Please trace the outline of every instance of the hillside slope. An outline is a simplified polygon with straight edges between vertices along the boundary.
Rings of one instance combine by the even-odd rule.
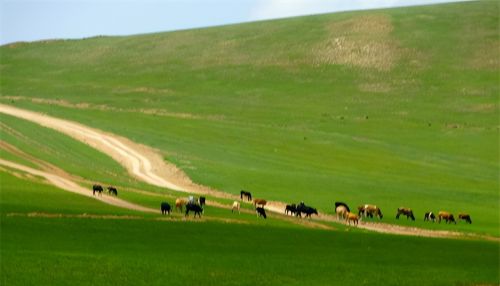
[[[467,211],[477,218],[480,230],[498,235],[499,143],[499,4],[495,2],[464,3],[323,15],[194,30],[126,37],[101,37],[79,40],[11,44],[0,48],[1,102],[51,114],[115,133],[162,150],[166,159],[182,168],[194,181],[231,193],[238,193],[240,189],[249,189],[258,197],[296,202],[302,200],[330,213],[334,200],[342,200],[352,205],[374,203],[387,210],[389,222],[398,206],[414,207],[419,218],[424,211],[446,209],[454,212]]]

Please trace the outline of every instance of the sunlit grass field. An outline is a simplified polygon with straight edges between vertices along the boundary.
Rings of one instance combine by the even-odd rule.
[[[186,281],[208,285],[274,285],[286,283],[292,285],[330,285],[338,283],[350,283],[396,285],[466,285],[498,282],[498,243],[493,242],[419,238],[378,234],[355,231],[329,231],[301,228],[293,226],[261,223],[244,224],[165,220],[155,220],[159,215],[142,215],[136,212],[118,209],[87,198],[62,191],[35,180],[24,180],[0,171],[2,182],[0,206],[1,285],[99,285],[110,284],[133,285],[185,285]],[[63,217],[47,218],[39,214],[58,214]]]

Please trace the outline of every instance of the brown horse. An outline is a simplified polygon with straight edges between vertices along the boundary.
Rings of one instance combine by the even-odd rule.
[[[456,225],[456,222],[454,218],[453,214],[450,213],[445,211],[440,211],[438,214],[438,221],[440,224],[441,220],[442,219],[443,219],[448,223],[454,222]]]
[[[467,223],[472,224],[472,222],[469,214],[462,213],[461,212],[458,216],[459,219],[464,220],[465,220]]]
[[[350,226],[350,222],[353,221],[353,224],[356,225],[357,225],[359,220],[359,216],[357,214],[353,213],[348,212],[350,213],[346,213],[346,219],[345,217],[346,223],[347,221]]]
[[[187,205],[188,201],[186,198],[177,198],[175,202],[175,205],[176,209],[179,209],[181,213],[183,210],[183,206]]]
[[[407,216],[407,219],[410,218],[414,221],[415,219],[413,212],[410,208],[406,208],[400,207],[397,211],[396,219],[399,219],[399,216],[402,214]]]
[[[379,207],[376,207],[378,206],[365,204],[366,205],[359,206],[358,209],[358,214],[359,216],[364,215],[364,217],[368,217],[372,218],[375,216],[382,220],[383,216],[383,215]]]
[[[254,205],[255,207],[259,206],[264,207],[267,203],[267,201],[263,199],[254,199]]]

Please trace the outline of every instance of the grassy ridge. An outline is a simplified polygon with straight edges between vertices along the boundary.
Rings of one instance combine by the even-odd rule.
[[[205,29],[137,36],[9,45],[1,47],[2,102],[49,113],[120,134],[164,151],[166,159],[183,168],[195,181],[232,193],[244,188],[253,191],[255,196],[294,202],[302,200],[329,212],[335,200],[343,200],[352,205],[371,203],[381,206],[390,222],[394,222],[395,209],[400,206],[411,206],[421,218],[424,211],[445,209],[455,212],[470,212],[474,221],[473,230],[499,235],[498,92],[498,2],[474,2],[432,6],[314,16]]]

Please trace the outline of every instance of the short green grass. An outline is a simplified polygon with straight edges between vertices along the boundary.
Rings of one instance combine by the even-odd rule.
[[[0,171],[2,186],[0,193],[0,273],[1,285],[102,285],[106,284],[135,285],[184,285],[188,282],[206,285],[276,285],[280,284],[301,285],[330,285],[340,283],[368,285],[454,285],[495,284],[499,282],[498,259],[499,244],[490,242],[441,239],[430,239],[376,234],[356,231],[329,231],[264,224],[234,224],[207,222],[156,220],[148,214],[139,220],[62,217],[54,218],[12,216],[12,212],[18,213],[51,213],[71,215],[83,213],[101,215],[132,215],[141,217],[140,213],[118,209],[91,199],[69,193],[36,181],[22,179]]]
[[[498,284],[498,244],[488,242],[430,239],[361,233],[337,232],[232,224],[122,220],[54,219],[11,217],[2,217],[2,285],[66,285],[69,281],[73,285],[98,285],[109,284],[132,285],[184,285],[189,282],[206,285],[327,285],[348,283],[359,285],[453,285]]]

